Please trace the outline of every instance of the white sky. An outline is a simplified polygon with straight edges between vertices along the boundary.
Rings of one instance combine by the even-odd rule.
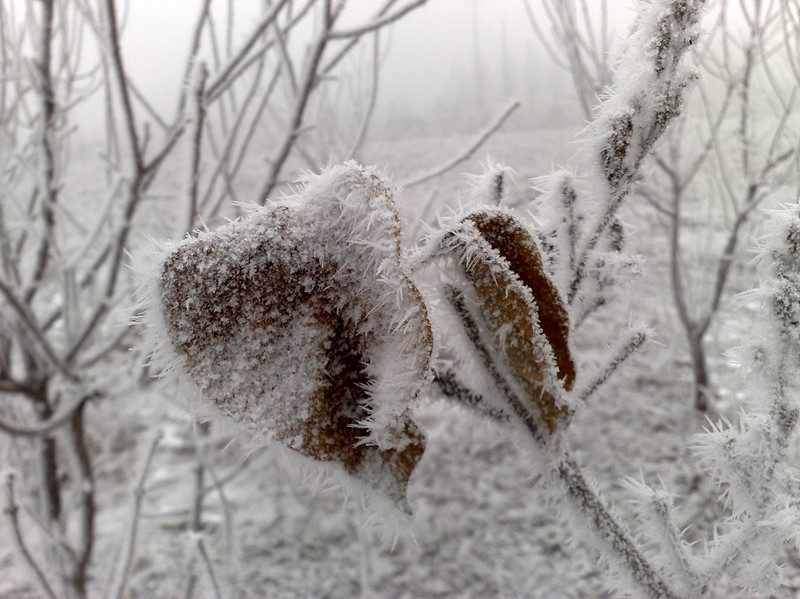
[[[528,87],[535,87],[539,80],[552,80],[552,66],[534,35],[521,0],[430,0],[427,4],[409,15],[393,27],[390,51],[381,75],[380,102],[385,107],[412,105],[426,111],[437,103],[459,100],[451,96],[463,82],[455,81],[465,72],[475,74],[477,53],[479,74],[485,77],[498,77],[505,64],[512,63],[518,68],[534,71],[527,74]],[[170,114],[182,65],[191,33],[191,24],[199,4],[198,0],[131,0],[123,43],[129,74],[148,97],[159,98],[156,102]],[[345,18],[354,21],[362,20],[375,11],[377,0],[350,0]],[[239,4],[252,14],[237,13],[238,29],[244,34],[259,11],[259,1]],[[614,16],[630,22],[630,10],[623,9]],[[211,5],[225,12],[227,3],[219,0]],[[499,103],[487,98],[488,110]],[[474,83],[474,93],[481,93],[482,85]],[[535,10],[539,10],[539,0],[531,0]],[[617,0],[617,4],[631,4],[626,0]],[[565,94],[570,92],[566,89],[557,93]]]

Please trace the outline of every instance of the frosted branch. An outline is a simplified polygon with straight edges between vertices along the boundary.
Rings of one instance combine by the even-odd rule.
[[[75,414],[86,402],[99,396],[99,394],[91,394],[79,398],[46,420],[35,425],[26,425],[19,423],[13,423],[0,419],[0,430],[13,436],[30,437],[40,437],[48,434],[67,423],[72,419]]]
[[[582,390],[579,395],[581,401],[585,401],[589,398],[614,374],[621,364],[625,361],[643,345],[647,337],[645,331],[636,331],[631,334],[627,340],[591,383]]]
[[[428,0],[415,0],[394,13],[376,19],[369,23],[352,29],[339,31],[334,31],[330,33],[330,38],[334,39],[357,38],[380,29],[397,21],[409,13],[425,4]]]
[[[46,360],[71,381],[75,382],[79,382],[79,377],[71,371],[67,364],[58,356],[53,348],[34,321],[34,318],[20,300],[16,296],[11,288],[0,277],[0,293],[6,300],[8,304],[17,315],[17,319],[22,325],[27,334],[30,335],[34,345],[38,347]]]
[[[596,532],[613,550],[614,554],[621,558],[630,570],[634,580],[638,584],[654,599],[680,599],[671,590],[640,552],[624,529],[611,515],[589,486],[576,462],[566,455],[557,467],[559,477],[563,484],[567,495],[583,513]]]
[[[121,599],[124,593],[133,559],[138,532],[142,504],[146,491],[145,485],[155,453],[164,434],[160,430],[153,438],[150,444],[140,471],[137,483],[133,491],[133,503],[131,509],[130,522],[124,544],[124,553],[121,561],[122,565],[108,596],[113,599]]]
[[[273,23],[288,0],[277,0],[270,10],[256,26],[240,48],[229,61],[220,71],[208,84],[206,88],[206,96],[210,98],[216,97],[220,88],[228,83],[231,78],[231,75],[246,57],[257,41],[261,36]]]
[[[56,595],[49,583],[42,569],[36,562],[26,545],[22,534],[18,516],[19,508],[16,502],[14,484],[14,474],[9,472],[5,476],[5,503],[4,512],[8,516],[11,526],[15,543],[19,553],[25,563],[32,572],[37,585],[48,599],[57,599]]]
[[[492,379],[505,400],[517,416],[524,424],[528,431],[535,440],[541,444],[546,444],[546,439],[530,412],[525,408],[521,399],[511,387],[497,367],[496,362],[486,345],[481,338],[479,327],[466,305],[463,295],[457,288],[448,285],[444,288],[447,299],[464,327],[465,332],[478,354],[484,367]]]
[[[444,395],[459,405],[465,406],[478,412],[483,415],[488,417],[495,421],[506,423],[510,422],[510,415],[500,408],[496,408],[488,405],[484,398],[471,390],[457,379],[456,373],[452,370],[448,370],[437,375],[434,380],[437,384]]]

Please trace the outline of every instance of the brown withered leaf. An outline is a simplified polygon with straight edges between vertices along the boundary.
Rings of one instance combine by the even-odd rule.
[[[281,203],[274,203],[220,229],[180,243],[167,254],[161,266],[158,298],[170,345],[181,358],[182,367],[209,400],[260,440],[279,442],[314,460],[336,463],[370,487],[380,490],[404,508],[407,482],[424,449],[426,439],[408,416],[409,404],[428,376],[433,338],[422,296],[406,273],[399,246],[400,229],[390,189],[375,174],[349,163],[319,177],[329,177]]]
[[[575,367],[568,344],[569,324],[567,311],[547,272],[535,241],[525,227],[507,212],[487,209],[472,213],[463,219],[462,225],[477,232],[478,238],[471,238],[469,234],[459,236],[460,242],[451,246],[458,253],[467,279],[471,282],[478,300],[478,310],[490,334],[496,351],[503,356],[518,385],[524,390],[530,405],[551,434],[569,419],[570,411],[560,397],[556,377],[565,390],[571,389],[575,379]]]

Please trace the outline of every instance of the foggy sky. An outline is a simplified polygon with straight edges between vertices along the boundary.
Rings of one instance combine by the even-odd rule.
[[[532,31],[521,0],[430,0],[427,4],[399,21],[385,38],[388,53],[380,75],[378,118],[391,118],[395,115],[422,113],[428,115],[470,108],[482,108],[487,115],[496,112],[509,96],[517,97],[543,111],[545,105],[566,107],[573,99],[568,77],[555,66]],[[168,118],[172,118],[182,70],[199,2],[195,0],[130,0],[122,43],[128,73],[139,88]],[[375,12],[376,0],[350,0],[342,24],[362,22]],[[259,14],[259,2],[239,3],[236,30],[240,36],[249,31]],[[623,30],[631,20],[630,0],[611,1],[617,5],[612,12],[612,29]],[[84,112],[90,121],[81,127],[85,131],[102,127],[101,123],[91,121],[96,109],[89,106]],[[228,2],[216,2],[212,4],[222,20]],[[535,11],[540,12],[539,0],[531,0]],[[298,31],[298,42],[304,32]]]

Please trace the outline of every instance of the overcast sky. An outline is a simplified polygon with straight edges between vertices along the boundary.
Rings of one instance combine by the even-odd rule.
[[[555,68],[531,29],[522,0],[429,0],[427,4],[398,22],[385,40],[388,52],[381,74],[378,115],[414,111],[457,110],[467,103],[484,105],[486,113],[496,113],[509,95],[525,98],[533,93],[542,96],[535,102],[564,105],[570,102],[572,92],[566,75]],[[182,68],[200,0],[129,0],[123,39],[123,47],[128,73],[143,93],[169,117],[173,112]],[[258,0],[237,3],[237,31],[241,37],[251,29],[260,11]],[[377,0],[349,0],[343,23],[362,22],[376,11]],[[612,0],[612,29],[623,33],[632,19],[631,0]],[[103,127],[96,117],[97,106],[83,110],[89,121],[84,130]],[[228,1],[217,0],[211,3],[223,22]],[[540,0],[530,0],[535,11],[541,11]]]
[[[454,79],[470,72],[487,77],[496,76],[506,65],[539,72],[525,74],[528,81],[547,80],[552,67],[532,31],[521,0],[431,0],[395,25],[391,34],[389,52],[381,77],[380,101],[383,106],[412,105],[425,110],[428,106],[447,101],[455,83]],[[172,105],[176,78],[179,74],[191,33],[191,23],[197,10],[198,0],[131,0],[123,44],[130,74],[144,92],[165,107]],[[373,0],[350,0],[345,18],[354,21],[362,20],[374,12],[377,2]],[[244,34],[255,20],[260,2],[254,0],[250,3],[239,3],[243,8],[237,15],[238,30]],[[619,26],[630,21],[630,9],[622,8],[613,15]],[[215,2],[216,10],[225,11],[226,2]],[[530,0],[536,11],[540,0]],[[618,4],[629,5],[627,0],[619,0]]]

